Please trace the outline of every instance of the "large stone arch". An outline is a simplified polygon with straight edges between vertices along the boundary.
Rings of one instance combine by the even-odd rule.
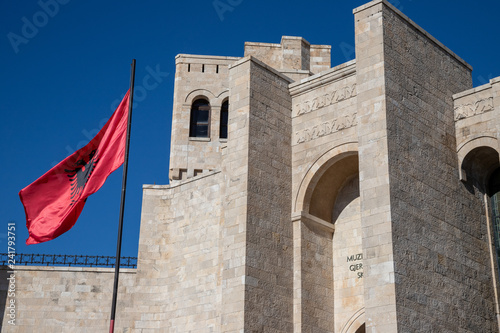
[[[207,99],[211,102],[217,97],[214,93],[209,90],[205,89],[195,89],[186,95],[184,102],[185,104],[190,106],[195,100],[202,97]]]
[[[358,152],[358,142],[348,142],[334,147],[325,152],[314,161],[306,172],[299,186],[293,206],[295,212],[302,212],[310,213],[310,209],[311,199],[318,183],[327,170],[329,170],[331,166],[351,156],[357,156]],[[331,219],[326,219],[326,221],[331,222]]]
[[[363,330],[365,323],[365,310],[366,309],[362,308],[355,313],[353,315],[342,328],[340,333],[359,333],[357,332]]]
[[[229,98],[229,90],[225,89],[217,94],[209,90],[205,89],[194,89],[185,96],[184,103],[185,106],[190,106],[196,99],[201,98],[207,98],[212,106],[220,106],[224,100]]]

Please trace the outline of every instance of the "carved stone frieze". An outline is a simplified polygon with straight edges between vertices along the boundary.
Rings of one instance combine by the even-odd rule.
[[[306,142],[328,135],[335,133],[340,131],[357,125],[357,113],[347,115],[325,122],[321,123],[317,125],[295,132],[295,136],[294,143],[299,144]]]
[[[455,121],[456,121],[489,111],[493,110],[493,97],[489,97],[487,98],[479,99],[476,101],[471,103],[461,104],[454,108],[455,114]]]
[[[294,108],[295,115],[299,116],[319,109],[336,103],[350,98],[356,96],[356,83],[351,85],[345,86],[339,89],[335,89],[327,93],[305,101],[301,103],[297,103]]]

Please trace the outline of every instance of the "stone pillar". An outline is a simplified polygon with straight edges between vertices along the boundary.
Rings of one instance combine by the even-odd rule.
[[[407,331],[430,332],[488,332],[497,330],[495,321],[493,291],[491,280],[486,223],[481,198],[468,190],[460,181],[458,176],[453,104],[452,96],[471,87],[471,67],[385,0],[376,0],[355,10],[356,36],[360,181],[365,281],[366,332],[392,332]]]
[[[223,240],[222,332],[256,331],[291,332],[293,328],[293,258],[291,213],[291,98],[288,92],[289,80],[273,69],[252,57],[246,57],[230,67],[230,101],[228,147],[223,162],[226,169],[226,190],[224,202]]]
[[[334,284],[333,251],[332,239],[334,230],[334,225],[312,215],[303,212],[292,217],[294,232],[294,333],[307,332],[334,332],[335,325],[334,310],[334,293],[333,288]]]
[[[310,50],[310,71],[315,74],[322,72],[331,68],[331,45],[311,45]]]
[[[310,70],[310,44],[305,39],[301,37],[283,36],[281,43],[283,56],[281,69]]]
[[[496,77],[496,78],[490,80],[491,88],[492,86],[493,105],[494,109],[493,112],[494,112],[496,116],[494,118],[496,119],[497,137],[498,144],[497,151],[499,151],[500,153],[500,77]]]
[[[251,66],[235,65],[229,71],[230,99],[228,129],[228,144],[223,159],[222,164],[225,177],[225,188],[223,201],[223,218],[221,230],[222,251],[222,283],[221,332],[241,332],[244,328],[244,311],[245,293],[247,213],[248,163],[248,151],[249,131],[248,122],[250,105],[249,104],[249,95],[250,67]]]
[[[383,12],[384,3],[380,1],[373,1],[354,10],[355,18],[356,65],[357,73],[357,100],[360,184],[361,218],[363,245],[364,284],[366,331],[390,333],[398,331],[394,277],[394,265],[391,222],[391,211],[388,156],[386,98],[383,23]]]

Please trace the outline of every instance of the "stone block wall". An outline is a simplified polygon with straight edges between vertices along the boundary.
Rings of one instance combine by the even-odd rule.
[[[221,293],[222,300],[221,323],[221,332],[231,332],[243,330],[244,326],[246,269],[246,257],[247,253],[246,240],[247,227],[246,218],[247,211],[248,169],[248,149],[249,133],[248,120],[250,95],[249,91],[250,71],[248,59],[244,58],[230,67],[230,96],[231,102],[229,111],[228,132],[228,145],[223,156],[224,190],[222,204],[223,213],[221,225],[222,259],[221,257],[223,285]]]
[[[293,253],[290,197],[291,191],[291,100],[288,90],[289,81],[263,64],[256,61],[251,62],[249,129],[250,137],[249,145],[247,245],[247,277],[251,280],[246,285],[246,330],[258,331],[292,332],[292,323]]]
[[[6,269],[0,270],[1,276],[0,293],[4,296],[2,301],[3,319],[1,323],[1,332],[31,333],[36,332],[52,333],[67,332],[99,332],[109,330],[114,274],[113,268],[51,267],[26,266],[17,266],[14,273],[15,281],[15,296],[5,299],[8,287],[8,278],[12,273]],[[121,269],[119,290],[115,323],[115,332],[129,332],[132,324],[124,310],[129,306],[134,288],[136,275],[136,269]],[[16,317],[14,325],[9,324],[9,304],[5,305],[11,299],[15,300]]]
[[[386,103],[385,67],[383,54],[384,50],[382,9],[385,4],[381,1],[373,1],[354,10],[355,20],[356,74],[358,125],[359,164],[362,240],[363,253],[365,318],[367,332],[398,332],[398,322],[395,297],[394,262],[392,238],[391,203],[390,198]]]
[[[138,317],[131,313],[134,320],[133,327],[139,332],[153,332],[172,329],[179,332],[220,332],[221,291],[222,285],[220,255],[221,186],[222,180],[220,172],[211,172],[170,186],[152,185],[145,185],[144,190],[139,247],[138,268],[137,277],[131,303],[127,311],[139,313]]]
[[[288,92],[289,80],[273,69],[253,57],[245,57],[230,68],[231,95],[232,105],[230,111],[228,152],[224,159],[227,171],[224,213],[224,236],[228,235],[232,241],[231,245],[224,242],[224,277],[228,278],[223,293],[223,332],[244,330],[260,332],[266,331],[281,332],[292,332],[292,292],[293,274],[292,233],[290,219],[291,208],[289,198],[291,191],[291,98]]]
[[[493,284],[491,273],[486,220],[481,194],[476,190],[467,189],[460,181],[458,175],[452,95],[471,87],[471,67],[388,3],[382,0],[378,15],[382,24],[388,154],[390,193],[390,212],[395,274],[394,278],[398,331],[439,332],[492,332],[498,329],[495,317]]]

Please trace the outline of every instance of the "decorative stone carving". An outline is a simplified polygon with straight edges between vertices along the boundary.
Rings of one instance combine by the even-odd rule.
[[[353,85],[343,87],[339,89],[333,90],[323,95],[318,96],[314,98],[295,105],[296,115],[297,116],[308,113],[350,98],[356,96],[356,84],[351,84]]]
[[[295,132],[295,143],[300,144],[306,142],[343,130],[357,125],[357,112],[352,114],[346,115],[305,129]]]
[[[489,111],[493,110],[493,97],[489,97],[487,98],[483,98],[471,103],[461,104],[454,108],[455,114],[455,121],[456,121]]]

